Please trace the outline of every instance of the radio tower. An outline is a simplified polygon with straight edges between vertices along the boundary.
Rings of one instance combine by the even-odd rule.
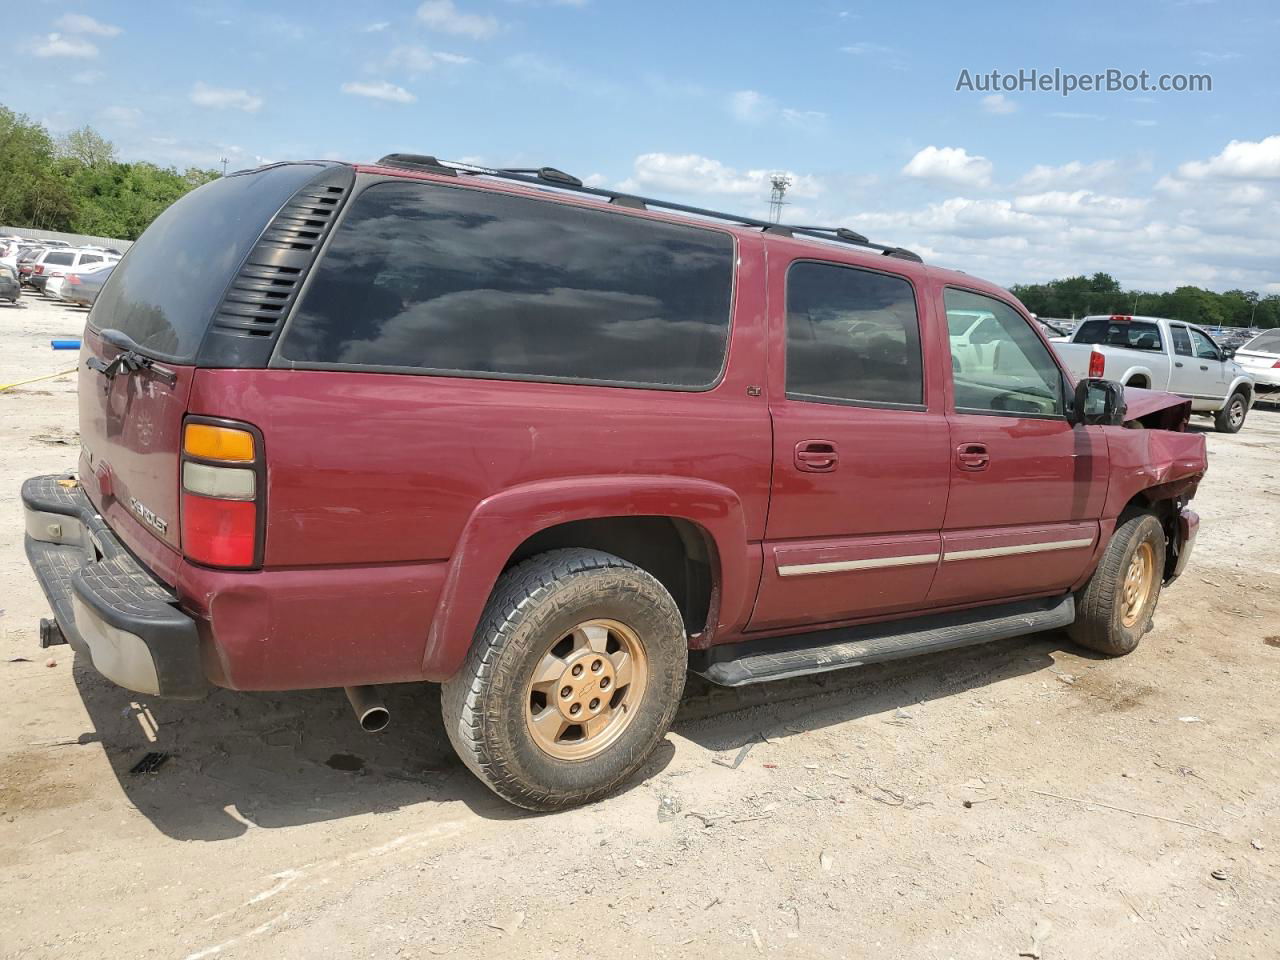
[[[792,183],[792,178],[784,174],[778,173],[770,176],[772,190],[769,205],[769,220],[774,223],[781,223],[782,208],[787,202],[784,198],[787,189]]]

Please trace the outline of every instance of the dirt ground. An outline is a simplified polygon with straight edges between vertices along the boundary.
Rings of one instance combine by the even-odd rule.
[[[70,469],[77,453],[74,384],[69,376],[0,393],[0,806],[0,956],[218,958],[728,956],[942,958],[1267,958],[1280,955],[1280,412],[1256,408],[1237,437],[1207,433],[1212,465],[1196,503],[1204,522],[1190,571],[1162,597],[1152,632],[1133,656],[1112,662],[1081,653],[1061,634],[1040,635],[914,660],[732,692],[692,682],[676,726],[657,756],[620,795],[584,810],[534,817],[502,804],[454,759],[442,730],[435,687],[390,689],[391,728],[376,738],[359,731],[340,690],[251,696],[222,691],[197,704],[152,700],[110,686],[64,648],[41,652],[36,625],[48,608],[23,556],[18,487],[25,476]],[[50,337],[79,334],[85,314],[26,295],[22,308],[0,307],[0,384],[75,366],[75,355],[50,351]],[[171,755],[155,773],[130,772],[152,750]]]

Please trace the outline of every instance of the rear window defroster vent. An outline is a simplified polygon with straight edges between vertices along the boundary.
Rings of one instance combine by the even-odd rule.
[[[303,279],[316,258],[354,179],[348,168],[328,171],[295,194],[266,227],[232,282],[212,320],[210,334],[201,351],[201,365],[265,366],[279,328],[296,298]]]

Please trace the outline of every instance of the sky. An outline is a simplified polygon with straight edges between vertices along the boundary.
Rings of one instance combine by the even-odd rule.
[[[556,166],[595,184],[756,216],[766,215],[771,173],[791,177],[784,221],[849,228],[1004,285],[1106,270],[1127,287],[1164,291],[1183,284],[1280,294],[1280,11],[1274,0],[1133,0],[1129,2],[938,4],[794,0],[790,3],[573,0],[428,0],[421,2],[87,2],[34,0],[6,24],[7,69],[0,73],[0,103],[43,122],[56,134],[89,123],[113,141],[124,159],[234,169],[285,159],[373,160],[389,152],[414,152],[493,166]],[[1051,76],[1085,74],[1209,75],[1212,89],[1191,91],[1008,89],[987,82],[990,73]]]

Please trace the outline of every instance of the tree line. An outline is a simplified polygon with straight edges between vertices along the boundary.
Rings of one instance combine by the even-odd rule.
[[[1077,319],[1086,315],[1111,314],[1159,316],[1207,326],[1222,326],[1272,328],[1280,325],[1280,295],[1260,296],[1258,292],[1235,289],[1219,293],[1193,286],[1182,286],[1165,293],[1151,293],[1125,289],[1108,273],[1095,273],[1091,277],[1077,276],[1036,284],[1015,284],[1010,289],[1032,313],[1048,318]]]
[[[0,224],[130,240],[136,239],[157,215],[183,194],[217,177],[218,171],[194,168],[182,172],[145,162],[120,162],[113,144],[87,125],[55,139],[43,125],[0,105]]]

